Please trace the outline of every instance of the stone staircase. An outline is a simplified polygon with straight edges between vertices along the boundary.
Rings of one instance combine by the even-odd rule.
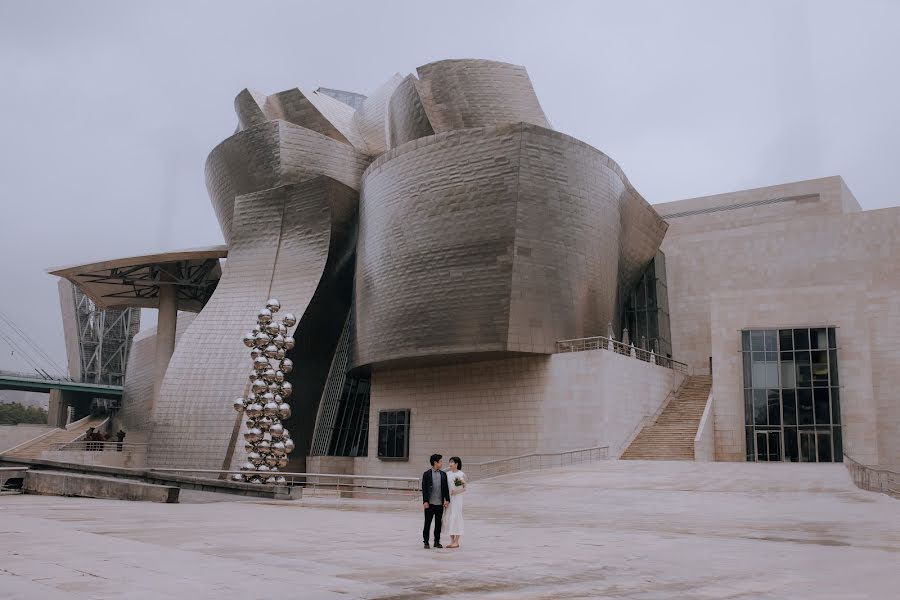
[[[694,441],[712,384],[712,376],[689,376],[665,407],[655,423],[645,426],[622,455],[620,459],[629,460],[694,460]]]
[[[41,436],[2,453],[0,457],[27,459],[39,459],[44,450],[54,450],[61,445],[74,441],[83,435],[89,427],[97,427],[107,420],[108,416],[96,416],[82,419],[63,428],[57,429],[51,433]]]

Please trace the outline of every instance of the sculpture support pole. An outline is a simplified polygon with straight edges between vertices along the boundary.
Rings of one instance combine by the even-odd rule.
[[[154,369],[155,367],[153,395],[154,402],[158,396],[164,376],[175,347],[177,315],[177,287],[170,273],[162,270],[159,294],[158,321],[157,328]]]

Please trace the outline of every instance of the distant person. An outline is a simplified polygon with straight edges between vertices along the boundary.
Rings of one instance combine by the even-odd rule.
[[[464,504],[462,495],[466,490],[467,479],[465,473],[461,470],[462,466],[462,462],[459,457],[455,456],[450,458],[449,462],[450,466],[450,471],[447,475],[452,499],[447,510],[447,529],[451,537],[451,543],[447,548],[460,548],[459,540],[464,531],[463,508]]]
[[[433,454],[430,458],[431,468],[425,471],[422,478],[422,487],[424,518],[423,540],[425,549],[429,549],[429,537],[432,520],[434,520],[434,548],[443,548],[440,542],[443,512],[450,503],[450,493],[447,474],[441,470],[442,464],[442,454]]]
[[[127,433],[120,429],[116,434],[117,442],[117,452],[121,452],[123,448],[123,441]]]
[[[92,436],[94,443],[95,441],[93,451],[103,451],[103,443],[107,439],[105,435],[100,432],[95,430]]]
[[[94,438],[94,427],[89,427],[84,435],[84,440],[86,441],[85,448],[88,451],[92,451],[94,448],[92,442]]]

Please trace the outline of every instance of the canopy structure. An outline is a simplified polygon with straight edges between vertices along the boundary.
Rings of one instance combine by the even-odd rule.
[[[101,309],[134,307],[145,308],[159,308],[162,288],[173,288],[176,292],[176,310],[194,312],[199,312],[210,298],[221,276],[220,259],[227,257],[227,246],[214,246],[205,248],[193,249],[108,260],[94,263],[49,269],[49,274],[65,278],[77,286]]]
[[[69,280],[102,309],[134,307],[158,309],[154,383],[154,398],[158,395],[164,374],[175,347],[177,311],[200,312],[212,295],[222,274],[220,260],[227,256],[227,246],[210,247],[123,258],[87,264],[51,269],[49,273]]]

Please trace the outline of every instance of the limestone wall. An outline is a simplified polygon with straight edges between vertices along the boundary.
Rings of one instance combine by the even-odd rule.
[[[458,454],[464,461],[477,462],[537,452],[558,452],[608,444],[610,457],[618,457],[644,418],[653,415],[668,395],[680,385],[683,377],[671,370],[603,350],[590,351],[393,371],[377,371],[373,374],[370,410],[369,457],[355,459],[355,471],[361,473],[407,476],[420,474],[427,466],[428,456],[435,451],[449,457]],[[410,459],[402,462],[381,460],[377,458],[378,412],[387,409],[411,409]]]

